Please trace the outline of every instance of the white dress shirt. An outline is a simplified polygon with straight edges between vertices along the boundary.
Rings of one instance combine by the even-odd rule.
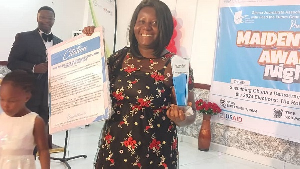
[[[48,48],[53,46],[53,39],[49,42],[45,42],[45,41],[42,37],[42,33],[45,33],[43,31],[39,30],[39,33],[44,43],[46,48],[47,49],[48,49]],[[46,51],[46,55],[48,55],[48,53],[46,49]],[[46,61],[48,61],[48,57],[46,57]],[[48,33],[51,34],[51,33],[52,32]]]

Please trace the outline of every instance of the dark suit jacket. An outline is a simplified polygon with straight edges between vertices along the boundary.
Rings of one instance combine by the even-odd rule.
[[[9,55],[7,68],[8,67],[11,71],[12,70],[20,69],[28,71],[32,71],[34,65],[38,64],[43,63],[46,61],[46,48],[44,44],[43,40],[40,35],[38,29],[35,29],[35,30],[27,32],[18,33],[15,38],[15,41]],[[55,45],[61,42],[62,42],[62,40],[55,36],[53,36],[53,45]]]
[[[39,29],[34,29],[36,30],[26,32],[18,33],[15,38],[15,42],[14,42],[9,55],[7,67],[11,70],[21,69],[27,71],[32,71],[34,65],[46,62],[46,48],[42,38],[39,33]],[[33,74],[37,77],[35,90],[32,95],[31,99],[28,101],[27,106],[30,110],[37,113],[47,122],[49,117],[48,112],[48,72],[42,74]],[[53,46],[63,41],[55,36],[53,36]]]

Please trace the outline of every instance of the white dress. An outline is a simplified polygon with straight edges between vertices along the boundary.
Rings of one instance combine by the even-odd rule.
[[[33,133],[34,125],[37,114],[32,112],[20,117],[10,117],[4,113],[0,113],[0,169],[35,169],[35,160],[33,154],[33,150],[36,144],[35,143]]]

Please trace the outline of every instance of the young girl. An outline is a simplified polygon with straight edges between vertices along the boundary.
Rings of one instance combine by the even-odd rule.
[[[4,112],[0,114],[0,169],[35,169],[35,160],[33,154],[33,150],[36,145],[39,151],[40,161],[42,169],[50,169],[50,163],[49,150],[46,135],[44,120],[35,113],[30,111],[25,105],[30,98],[34,83],[35,77],[21,70],[17,70],[9,73],[2,79],[0,90],[1,106]]]

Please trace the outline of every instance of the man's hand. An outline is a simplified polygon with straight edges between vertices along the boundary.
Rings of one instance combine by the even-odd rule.
[[[85,28],[81,31],[88,36],[91,36],[94,32],[95,26],[86,26],[88,27],[83,27]]]
[[[48,63],[41,63],[39,64],[34,66],[34,68],[33,72],[36,73],[46,73],[48,70]]]

